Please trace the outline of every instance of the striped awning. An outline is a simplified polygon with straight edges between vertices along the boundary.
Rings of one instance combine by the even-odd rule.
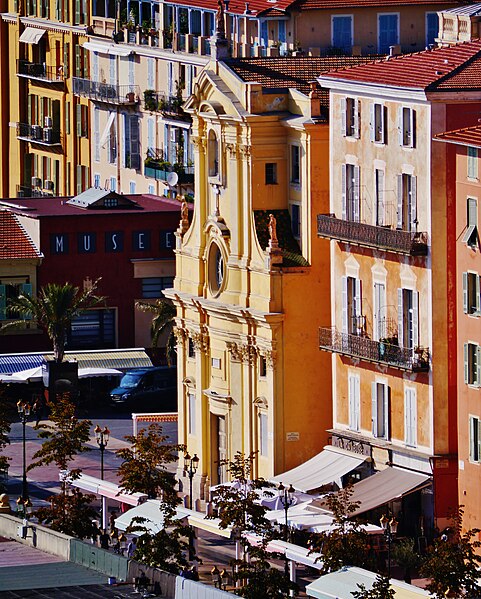
[[[124,371],[135,368],[141,368],[154,366],[144,350],[140,348],[134,348],[132,349],[121,349],[86,351],[67,351],[65,355],[65,361],[77,361],[80,368],[111,368]],[[53,352],[43,353],[18,354],[0,355],[0,374],[10,374],[41,366],[45,359],[53,359]]]

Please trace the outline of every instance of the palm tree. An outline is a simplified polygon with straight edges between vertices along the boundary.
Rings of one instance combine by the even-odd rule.
[[[158,299],[153,303],[141,301],[136,302],[136,308],[144,312],[150,312],[154,314],[151,326],[151,338],[153,347],[157,347],[161,335],[165,332],[169,331],[169,336],[167,341],[166,350],[167,364],[171,365],[175,349],[175,339],[173,333],[173,328],[175,324],[176,310],[175,306],[169,301],[164,299]]]
[[[24,319],[33,319],[40,328],[44,330],[52,342],[55,362],[60,363],[64,359],[66,337],[73,320],[87,310],[104,302],[105,298],[95,294],[100,278],[93,282],[89,288],[82,291],[77,287],[69,283],[62,284],[50,283],[42,287],[36,297],[25,293],[20,294],[17,298],[10,300],[9,307],[13,313]],[[1,330],[13,327],[17,327],[24,324],[24,320],[17,320],[4,325]]]

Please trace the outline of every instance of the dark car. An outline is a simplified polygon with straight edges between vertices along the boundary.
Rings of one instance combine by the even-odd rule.
[[[115,406],[136,410],[148,407],[154,411],[162,412],[177,411],[177,375],[175,367],[161,366],[130,370],[123,376],[118,386],[110,392],[111,403]]]

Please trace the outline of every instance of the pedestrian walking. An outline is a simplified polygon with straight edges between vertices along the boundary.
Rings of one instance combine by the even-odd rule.
[[[109,550],[110,538],[108,534],[105,529],[102,529],[102,530],[99,536],[100,546],[102,549]]]
[[[116,511],[114,509],[111,514],[109,518],[109,521],[110,531],[113,532],[115,531],[115,520],[116,520],[118,516]]]
[[[133,537],[129,543],[127,549],[127,558],[132,559],[135,552],[137,548],[137,538]]]
[[[35,426],[39,426],[39,424],[42,418],[43,412],[43,397],[40,395],[36,395],[34,403],[32,407],[32,411],[35,418],[36,423]]]

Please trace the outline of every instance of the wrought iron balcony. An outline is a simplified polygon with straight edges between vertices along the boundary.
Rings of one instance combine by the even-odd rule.
[[[334,327],[319,327],[319,349],[333,352],[371,362],[381,363],[393,367],[413,372],[428,372],[430,367],[428,349],[419,347],[412,350],[384,341],[374,341],[365,336],[341,333]]]
[[[160,149],[149,148],[146,159],[144,162],[144,175],[158,180],[166,181],[171,172],[176,172],[178,176],[178,182],[181,184],[194,184],[194,174],[195,170],[193,165],[186,165],[177,162],[173,164],[167,160],[165,158],[164,152]]]
[[[59,84],[63,84],[65,79],[64,70],[63,66],[55,67],[47,66],[43,63],[32,63],[26,60],[19,59],[17,62],[17,76],[49,83]]]
[[[139,101],[139,86],[135,85],[119,85],[96,82],[88,79],[73,77],[73,92],[75,95],[85,97],[95,101],[118,105],[136,105]]]
[[[153,112],[158,111],[178,119],[187,120],[190,118],[184,112],[182,108],[184,101],[181,95],[171,96],[157,92],[148,89],[144,91],[144,109]]]
[[[412,232],[346,220],[336,218],[334,214],[319,214],[318,219],[318,236],[363,246],[383,249],[399,253],[416,256],[426,256],[428,251],[427,240],[427,232]]]
[[[43,127],[39,125],[33,125],[22,123],[16,123],[16,133],[17,139],[45,146],[61,146],[61,132],[58,130],[51,127]]]

